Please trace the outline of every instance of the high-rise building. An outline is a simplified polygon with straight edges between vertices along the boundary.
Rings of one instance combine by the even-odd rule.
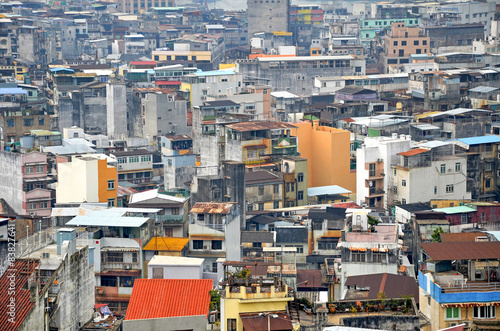
[[[290,4],[289,0],[247,0],[248,9],[247,13],[248,29],[248,37],[249,39],[253,37],[255,33],[262,32],[284,31],[288,31],[289,14],[290,10]]]

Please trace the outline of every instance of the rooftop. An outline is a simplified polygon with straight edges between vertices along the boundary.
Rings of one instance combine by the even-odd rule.
[[[308,188],[308,196],[331,195],[344,194],[346,194],[353,193],[350,191],[337,185],[331,185],[329,186],[324,186],[318,187]]]
[[[179,252],[183,250],[186,246],[189,241],[189,238],[171,237],[153,237],[143,249],[145,250],[160,251],[172,251]]]
[[[136,279],[133,288],[125,318],[125,320],[133,320],[174,317],[183,316],[208,316],[209,311],[210,293],[213,281],[208,279]]]
[[[243,122],[230,124],[226,126],[236,131],[246,132],[249,131],[268,130],[272,130],[290,128],[297,128],[294,125],[282,122],[262,121],[254,121],[250,122]]]
[[[484,136],[472,137],[466,138],[462,138],[451,140],[448,141],[457,141],[462,143],[466,145],[475,145],[482,144],[495,143],[499,143],[500,141],[500,137],[496,135],[488,135]]]
[[[499,240],[494,242],[451,242],[429,243],[422,243],[420,244],[422,248],[432,261],[438,261],[463,260],[476,259],[484,260],[487,259],[491,259],[496,260],[500,259],[500,244]]]
[[[476,212],[476,209],[466,206],[458,206],[454,207],[439,208],[431,209],[436,212],[442,212],[446,214],[454,214],[465,213]]]
[[[99,226],[122,227],[140,227],[149,220],[149,217],[133,216],[125,216],[128,214],[147,214],[159,212],[161,209],[130,208],[129,208],[112,208],[108,209],[94,211],[88,215],[78,215],[66,224],[68,226],[88,226],[95,227]]]
[[[117,157],[126,156],[146,155],[154,154],[144,149],[138,149],[136,150],[125,151],[121,151],[113,152],[112,154]]]
[[[441,242],[476,242],[478,237],[480,237],[484,238],[484,237],[488,238],[487,233],[483,232],[467,232],[463,233],[441,233],[440,236]]]
[[[181,257],[174,256],[158,255],[154,255],[152,259],[149,261],[148,265],[158,265],[181,266],[201,266],[205,260],[203,258]]]
[[[228,214],[233,206],[237,203],[233,202],[225,203],[213,202],[199,202],[194,205],[190,211],[190,213],[209,214]]]
[[[245,184],[248,185],[254,185],[270,183],[274,183],[281,182],[281,178],[277,175],[267,171],[254,171],[250,172],[245,173]]]

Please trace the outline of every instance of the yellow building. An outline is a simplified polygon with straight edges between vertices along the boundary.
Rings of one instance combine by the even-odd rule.
[[[71,203],[86,202],[90,203],[103,202],[107,202],[109,206],[116,206],[118,180],[116,167],[108,165],[106,155],[100,155],[87,155],[83,157],[74,157],[71,162],[62,162],[58,161],[57,167],[58,171],[58,180],[56,188],[56,203]]]
[[[430,202],[430,206],[433,208],[443,208],[454,207],[462,205],[462,204],[471,202],[471,200],[467,200],[459,199],[461,200],[437,199],[432,199]]]
[[[298,151],[301,157],[306,158],[308,162],[308,187],[313,187],[335,185],[340,186],[352,192],[356,192],[356,175],[355,170],[350,170],[350,146],[351,142],[350,137],[351,133],[348,131],[319,125],[318,121],[306,122],[293,123],[297,127],[296,134],[298,138]]]
[[[283,330],[282,326],[279,328],[273,327],[277,324],[286,323],[288,326],[284,329],[292,330],[292,323],[287,313],[287,306],[288,302],[293,300],[293,297],[288,296],[288,286],[283,283],[281,285],[276,284],[257,286],[253,285],[249,288],[235,284],[226,286],[222,294],[221,303],[221,330],[234,330],[239,331],[261,329],[257,327],[261,324],[267,328],[268,323],[271,324],[271,330]]]

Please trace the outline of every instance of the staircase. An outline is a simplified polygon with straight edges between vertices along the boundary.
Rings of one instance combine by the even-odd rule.
[[[293,295],[294,300],[288,302],[288,306],[289,314],[291,319],[300,322],[299,309],[300,311],[300,305],[297,299],[295,291],[294,292],[293,290],[288,293],[292,295]]]

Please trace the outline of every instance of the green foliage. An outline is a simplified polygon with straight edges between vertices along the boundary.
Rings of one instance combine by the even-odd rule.
[[[367,215],[368,219],[368,225],[369,223],[372,227],[378,225],[380,222],[380,220],[370,215]]]
[[[302,297],[303,298],[298,298],[297,300],[299,304],[301,304],[305,307],[309,309],[311,309],[313,306],[311,302],[306,298]]]
[[[220,301],[221,297],[218,290],[212,290],[209,292],[211,296],[210,305],[210,310],[213,310],[220,311]]]
[[[243,269],[239,272],[235,273],[235,277],[239,279],[243,279],[247,278],[250,274],[250,270],[248,269]]]
[[[444,232],[442,228],[443,227],[438,227],[440,228],[435,229],[434,233],[431,236],[433,240],[433,242],[441,242],[441,239],[440,234]]]

